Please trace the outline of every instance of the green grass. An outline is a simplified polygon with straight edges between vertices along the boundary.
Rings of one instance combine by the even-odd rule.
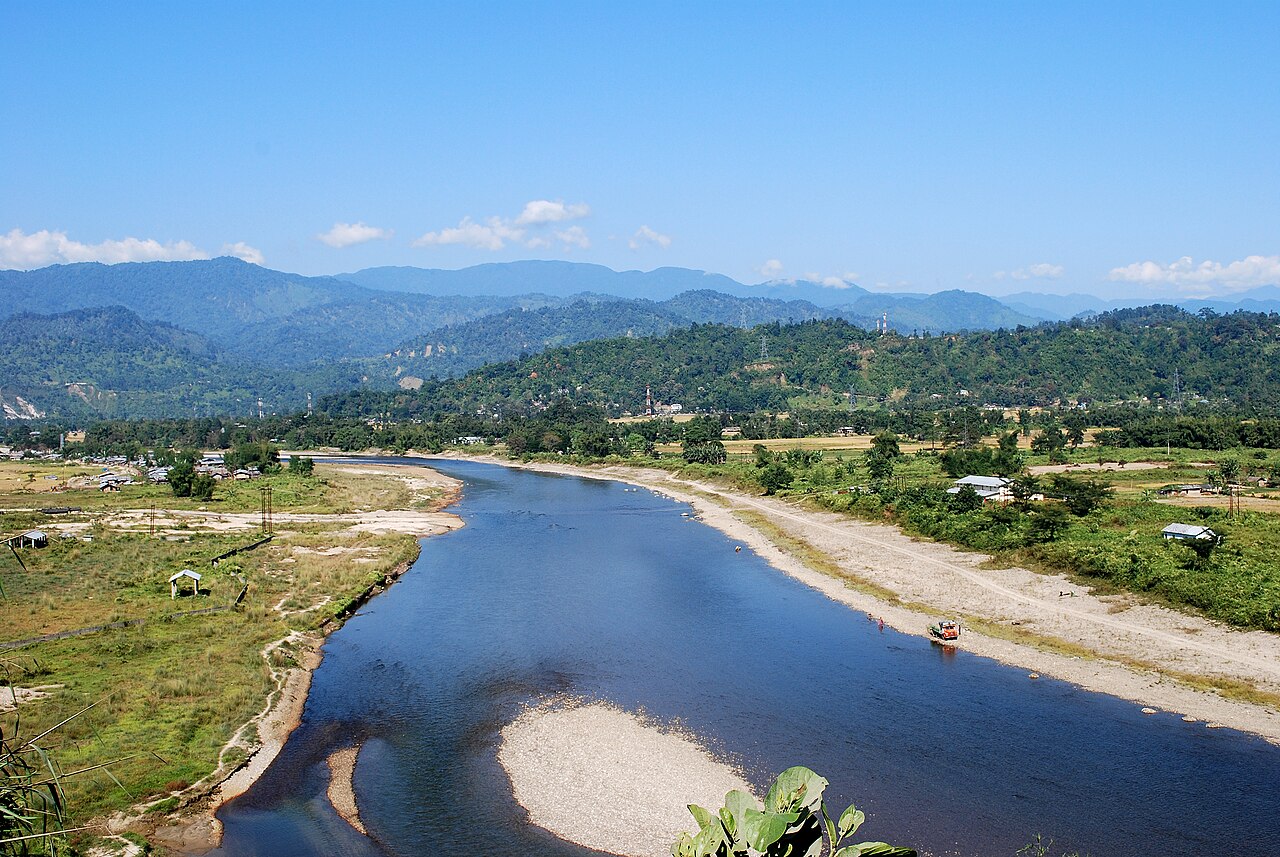
[[[94,507],[58,495],[58,505],[85,505],[81,519],[93,522],[93,541],[52,539],[49,548],[22,550],[25,572],[6,549],[0,556],[0,577],[7,597],[0,601],[0,625],[4,641],[129,619],[144,619],[147,624],[30,645],[0,654],[0,680],[20,686],[61,685],[49,698],[25,704],[20,709],[22,733],[35,734],[93,701],[98,706],[58,731],[54,754],[64,771],[124,758],[110,769],[120,784],[99,771],[70,779],[66,790],[78,822],[166,793],[176,785],[198,782],[216,768],[219,750],[242,724],[262,710],[271,682],[262,647],[297,630],[314,630],[397,567],[412,561],[419,547],[411,535],[353,533],[326,523],[290,525],[269,544],[210,568],[208,558],[259,538],[258,532],[202,533],[191,529],[188,541],[170,541],[140,533],[115,532],[101,523],[109,512],[132,506],[155,490],[159,509],[190,505],[153,489],[98,496]],[[276,511],[345,511],[367,504],[387,508],[409,496],[401,482],[385,476],[328,472],[312,481],[281,475],[274,496]],[[171,599],[167,577],[185,566],[202,573],[202,596]],[[245,577],[250,589],[241,609],[165,620],[166,613],[230,604],[242,587],[235,574]],[[52,521],[35,513],[0,513],[0,524],[6,532]],[[257,483],[241,490],[224,494],[226,504],[249,511],[257,509]],[[5,506],[32,505],[29,494],[0,494]],[[0,728],[11,734],[16,717],[0,713]],[[277,667],[291,655],[276,652]]]

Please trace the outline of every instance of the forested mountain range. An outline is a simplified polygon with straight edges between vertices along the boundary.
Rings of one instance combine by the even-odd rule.
[[[235,360],[198,334],[162,323],[147,321],[121,306],[75,310],[54,315],[18,314],[0,321],[0,407],[12,408],[11,416],[38,417],[230,415],[256,414],[259,397],[272,409],[298,410],[305,406],[307,392],[320,393],[349,389],[362,383],[354,367],[337,364],[310,367],[307,371],[272,369]]]
[[[556,344],[624,334],[634,329],[650,334],[694,321],[741,325],[837,316],[872,328],[885,311],[898,329],[934,331],[1034,324],[1038,319],[1014,312],[986,296],[958,291],[923,297],[874,295],[856,287],[829,289],[807,284],[755,287],[703,272],[669,267],[650,272],[615,272],[601,266],[554,262],[524,262],[477,266],[459,271],[379,269],[338,277],[309,277],[275,271],[229,257],[202,261],[57,265],[32,271],[0,271],[0,317],[17,312],[52,313],[103,306],[123,306],[145,319],[172,324],[207,336],[221,351],[244,360],[281,368],[415,350],[411,344],[441,328],[454,327],[494,314],[508,313],[497,325],[457,333],[468,345],[465,359],[418,370],[442,375]],[[636,307],[612,310],[613,326],[575,309],[556,319],[552,313],[529,317],[518,311],[560,307],[583,301],[640,301]],[[484,331],[499,332],[491,350],[477,345]],[[539,326],[526,332],[509,329],[520,319]],[[797,298],[803,293],[825,300],[824,306]],[[513,350],[509,344],[521,338],[528,344]],[[651,316],[646,323],[627,319],[635,316]],[[832,294],[845,303],[830,305]],[[664,298],[655,311],[653,296]]]
[[[537,295],[456,297],[390,293],[368,289],[330,277],[307,277],[275,271],[229,257],[203,261],[57,265],[31,271],[0,271],[0,317],[18,312],[59,313],[74,309],[119,306],[133,311],[144,319],[172,324],[205,335],[221,349],[242,359],[280,367],[381,353],[410,337],[446,325],[513,308],[533,308],[564,303],[563,299]]]
[[[1093,320],[955,336],[879,336],[842,320],[822,319],[793,325],[771,324],[745,330],[715,324],[676,329],[659,338],[621,338],[552,349],[522,360],[483,367],[461,379],[426,383],[418,393],[355,392],[325,404],[334,414],[391,413],[407,416],[448,409],[456,412],[536,410],[565,395],[580,404],[600,405],[613,415],[642,412],[646,384],[659,401],[694,409],[745,411],[819,405],[847,408],[851,391],[863,402],[880,399],[910,408],[990,403],[1007,406],[1029,406],[1071,401],[1209,402],[1248,412],[1273,412],[1280,404],[1280,315],[1240,313],[1200,317],[1168,305],[1108,313]],[[768,358],[761,358],[761,337],[767,344]]]

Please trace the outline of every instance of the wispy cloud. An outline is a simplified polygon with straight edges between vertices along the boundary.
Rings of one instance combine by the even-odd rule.
[[[859,277],[858,273],[850,272],[839,275],[825,275],[815,272],[809,272],[804,275],[803,279],[809,282],[815,283],[826,288],[839,289],[845,289],[853,287]]]
[[[996,271],[993,275],[994,279],[1001,280],[1008,278],[1021,281],[1036,279],[1059,279],[1065,275],[1065,266],[1049,263],[1038,263],[1008,271]]]
[[[0,268],[30,269],[53,264],[96,261],[109,264],[143,261],[181,261],[210,258],[208,254],[190,242],[185,240],[163,243],[153,239],[141,239],[129,237],[119,240],[108,240],[95,244],[88,244],[70,239],[65,232],[45,230],[30,233],[17,228],[0,236]]]
[[[590,214],[590,207],[586,203],[566,204],[562,201],[534,200],[526,203],[522,211],[513,222],[518,226],[532,226],[550,223],[555,223],[584,218]]]
[[[263,254],[260,250],[242,241],[239,242],[224,244],[221,249],[222,254],[232,256],[262,267],[265,263],[265,258]]]
[[[458,226],[425,233],[413,242],[414,246],[438,246],[459,245],[472,247],[477,249],[498,250],[502,249],[508,241],[518,241],[524,236],[524,229],[514,228],[501,218],[493,217],[484,223],[477,223],[469,217],[463,217]]]
[[[576,225],[552,231],[547,230],[548,225],[584,218],[590,214],[590,207],[584,203],[567,205],[561,201],[535,200],[527,203],[515,219],[493,216],[478,222],[466,216],[455,226],[427,232],[412,242],[416,247],[437,246],[465,246],[477,249],[495,251],[503,249],[508,243],[519,243],[530,249],[545,249],[553,246],[553,239],[560,241],[563,250],[588,249],[592,244],[583,226]]]
[[[575,248],[584,249],[589,249],[591,246],[591,242],[584,229],[580,226],[575,225],[563,230],[559,230],[555,232],[555,237],[561,241],[565,249],[571,249]]]
[[[781,275],[784,269],[783,263],[777,259],[769,259],[762,264],[757,270],[757,272],[768,279],[776,279]]]
[[[337,222],[329,231],[316,235],[318,240],[334,248],[343,248],[379,239],[388,239],[394,234],[391,230],[370,226],[362,222],[350,223]]]
[[[1228,290],[1240,290],[1263,285],[1280,284],[1280,256],[1251,255],[1242,259],[1224,264],[1216,261],[1206,260],[1197,263],[1189,256],[1182,257],[1172,263],[1164,264],[1152,261],[1137,262],[1126,266],[1112,269],[1109,274],[1109,280],[1152,286],[1165,285],[1188,291],[1202,290],[1216,286]]]
[[[641,225],[628,241],[628,245],[631,250],[637,250],[647,246],[654,246],[665,249],[670,246],[672,240],[670,236],[658,232],[647,225]]]

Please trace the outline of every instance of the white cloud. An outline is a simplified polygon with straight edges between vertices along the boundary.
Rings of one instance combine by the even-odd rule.
[[[54,264],[96,261],[109,264],[140,261],[181,261],[210,258],[208,254],[188,241],[162,243],[152,239],[125,238],[121,240],[107,240],[97,244],[88,244],[71,240],[65,232],[44,230],[28,234],[16,227],[6,234],[0,235],[0,268],[29,269]]]
[[[499,217],[491,217],[484,223],[477,223],[469,217],[464,217],[457,227],[443,229],[426,233],[413,242],[413,246],[431,246],[464,245],[478,249],[501,250],[508,241],[518,241],[523,238],[525,230],[511,226],[510,223]]]
[[[582,249],[589,249],[592,244],[584,229],[580,226],[575,225],[564,230],[556,231],[555,235],[564,245],[565,249],[571,249],[575,247]],[[533,241],[542,240],[535,238]]]
[[[757,270],[763,276],[770,279],[775,279],[781,274],[784,269],[783,264],[777,259],[769,259],[762,264]]]
[[[1065,275],[1065,266],[1049,263],[1037,263],[1010,271],[999,270],[993,273],[992,277],[997,280],[1002,280],[1008,278],[1021,281],[1033,279],[1058,279]]]
[[[260,250],[242,241],[240,242],[225,244],[221,248],[222,255],[229,255],[262,267],[265,263],[265,258],[263,254]]]
[[[566,205],[563,201],[534,200],[526,203],[521,213],[514,221],[516,226],[531,226],[580,219],[590,214],[590,207],[584,203]]]
[[[378,239],[389,239],[393,234],[392,230],[369,226],[362,222],[354,223],[335,223],[329,231],[314,236],[319,240],[332,247],[342,248]]]
[[[1109,280],[1152,286],[1168,285],[1187,290],[1203,289],[1209,286],[1220,286],[1228,290],[1238,290],[1264,285],[1280,283],[1280,256],[1251,255],[1243,259],[1224,264],[1209,260],[1197,263],[1188,255],[1168,264],[1146,261],[1112,269],[1109,274]]]
[[[515,219],[493,216],[479,222],[465,216],[456,227],[442,229],[425,233],[413,242],[413,246],[434,246],[461,245],[479,249],[495,251],[503,249],[509,243],[523,243],[528,249],[545,249],[552,246],[552,237],[542,228],[549,224],[584,218],[590,214],[590,207],[584,203],[566,205],[562,201],[536,200],[526,203],[521,213]],[[592,244],[583,227],[575,225],[553,232],[554,238],[560,241],[566,250],[576,248],[587,249]]]
[[[664,249],[670,246],[672,240],[670,236],[659,233],[646,225],[641,225],[631,237],[628,242],[630,249],[637,250],[645,246],[656,246]]]
[[[1012,278],[1017,280],[1038,279],[1060,279],[1065,273],[1065,266],[1048,263],[1039,263],[1014,270],[1011,274]]]

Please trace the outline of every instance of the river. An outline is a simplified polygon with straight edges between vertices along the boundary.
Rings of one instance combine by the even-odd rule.
[[[466,461],[436,461],[431,466],[464,481],[461,530],[426,540],[415,567],[328,638],[300,726],[253,789],[221,810],[226,857],[318,857],[322,855],[591,855],[528,824],[495,757],[500,731],[527,703],[559,694],[604,701],[685,727],[759,786],[790,764],[806,764],[831,780],[830,804],[857,802],[869,818],[861,833],[935,855],[1010,855],[1039,833],[1056,841],[1054,856],[1073,848],[1094,856],[1275,854],[1280,840],[1280,749],[1252,736],[1185,723],[1171,714],[1143,715],[1137,705],[1046,679],[1029,681],[1026,672],[892,631],[819,595],[689,516],[683,504],[616,482],[541,474]],[[328,753],[363,740],[354,780],[367,839],[340,819],[325,799]]]

